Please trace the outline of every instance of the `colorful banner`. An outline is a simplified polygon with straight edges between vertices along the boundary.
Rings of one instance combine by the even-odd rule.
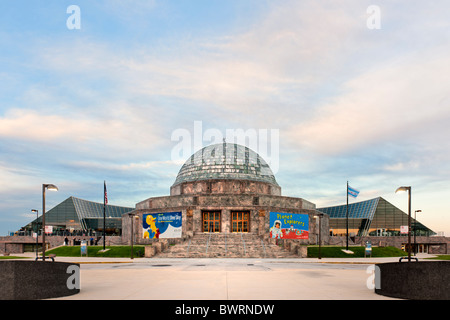
[[[143,235],[144,239],[174,238],[180,238],[182,233],[182,212],[170,212],[168,213],[161,213],[143,214]]]
[[[276,239],[309,239],[309,215],[307,214],[281,213],[275,212],[270,212],[270,237]]]

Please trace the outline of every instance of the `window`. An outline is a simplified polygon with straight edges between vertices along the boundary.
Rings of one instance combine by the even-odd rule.
[[[202,212],[203,216],[203,232],[221,232],[221,212],[219,211],[204,211]]]
[[[249,211],[232,211],[231,214],[231,232],[249,232],[249,227],[250,215]]]

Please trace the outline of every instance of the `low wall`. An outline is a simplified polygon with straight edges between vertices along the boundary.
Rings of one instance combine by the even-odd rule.
[[[426,300],[450,300],[450,261],[421,261],[417,262],[413,260],[410,262],[386,263],[375,265],[380,269],[376,273],[375,277],[380,276],[374,281],[377,285],[375,288],[375,293],[386,296],[405,299]]]
[[[361,236],[353,237],[349,238],[349,245],[364,246],[367,241],[371,242],[373,246],[379,246],[383,247],[388,246],[392,246],[401,249],[404,245],[408,243],[408,238],[405,234],[405,236],[395,236],[377,237],[373,236],[359,237]],[[416,236],[416,245],[426,245],[428,249],[427,253],[432,254],[450,254],[450,237],[436,236],[427,237],[423,236]],[[345,237],[339,236],[328,237],[328,242],[326,242],[328,245],[345,246],[347,241]],[[414,239],[412,235],[411,243],[413,244]]]
[[[27,261],[0,261],[0,300],[29,300],[53,298],[72,295],[80,292],[80,279],[79,264],[59,262]]]
[[[24,245],[36,245],[36,239],[31,236],[4,236],[0,238],[0,254],[5,254],[24,253]],[[91,238],[95,238],[91,236],[46,236],[45,238],[46,246],[47,250],[59,246],[63,245],[66,237],[69,242],[69,246],[73,245],[75,239],[79,241],[84,240],[88,241],[88,246]],[[106,246],[115,245],[122,245],[122,236],[106,236]],[[103,245],[103,238],[99,238],[97,245]],[[39,246],[43,245],[42,244],[42,236],[39,236]]]

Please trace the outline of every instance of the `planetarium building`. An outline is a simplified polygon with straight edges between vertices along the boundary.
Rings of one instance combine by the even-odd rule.
[[[321,227],[323,238],[328,236],[328,217],[316,210],[316,205],[302,198],[281,196],[281,190],[270,167],[259,154],[244,146],[225,142],[206,147],[193,154],[182,166],[171,188],[168,196],[148,198],[136,204],[136,209],[122,218],[122,236],[124,240],[132,238],[135,243],[146,244],[163,239],[180,239],[176,242],[213,241],[220,238],[226,250],[231,248],[233,240],[247,241],[248,248],[251,242],[261,244],[286,240],[300,244],[316,243],[319,230],[317,221],[318,215],[322,215]]]

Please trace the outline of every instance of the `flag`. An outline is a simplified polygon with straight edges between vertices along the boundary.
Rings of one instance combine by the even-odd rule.
[[[348,192],[348,196],[349,195],[355,198],[358,196],[360,191],[357,190],[349,186],[347,188]]]
[[[107,204],[108,203],[107,192],[106,183],[104,180],[104,204]]]

